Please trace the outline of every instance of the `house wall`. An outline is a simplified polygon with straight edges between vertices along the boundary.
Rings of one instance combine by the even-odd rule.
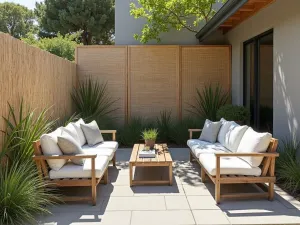
[[[300,69],[299,57],[300,41],[300,0],[278,0],[241,24],[228,33],[225,37],[232,46],[232,99],[234,104],[242,104],[243,96],[243,42],[270,29],[274,28],[274,60],[273,67],[274,69],[273,86],[274,126],[273,131],[275,137],[282,138],[287,136],[296,135],[299,137],[300,133],[299,125],[300,121],[299,87],[300,81],[300,77],[299,73]]]
[[[130,15],[130,3],[134,2],[135,4],[138,0],[116,0],[115,3],[115,45],[137,45],[142,44],[133,38],[134,33],[140,33],[146,21],[142,19],[136,19]],[[171,32],[161,34],[161,42],[158,44],[183,45],[194,45],[199,43],[197,37],[196,39],[195,35],[196,34],[184,29],[180,31],[174,30],[169,31]],[[223,5],[219,3],[220,4],[215,4],[214,8],[218,9]],[[146,44],[157,44],[156,41],[152,41]],[[198,31],[201,27],[200,25]]]

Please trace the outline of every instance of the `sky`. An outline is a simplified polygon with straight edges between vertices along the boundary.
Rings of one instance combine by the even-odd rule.
[[[17,3],[21,5],[23,5],[29,8],[30,9],[34,9],[35,7],[35,2],[40,2],[43,0],[0,0],[0,3],[7,2],[12,2]]]

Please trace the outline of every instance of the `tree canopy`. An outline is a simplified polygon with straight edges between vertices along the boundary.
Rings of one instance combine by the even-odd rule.
[[[137,3],[130,3],[130,9],[131,7],[130,13],[135,19],[142,18],[146,20],[145,24],[141,31],[141,34],[134,34],[134,38],[138,40],[143,43],[147,43],[151,40],[155,40],[160,43],[160,34],[163,32],[167,32],[173,29],[179,30],[184,29],[188,30],[195,33],[199,30],[197,28],[202,21],[207,22],[215,14],[215,10],[213,8],[213,4],[220,2],[224,2],[227,0],[137,0]]]
[[[48,35],[54,35],[58,32],[64,35],[75,32],[82,31],[81,38],[81,42],[86,45],[93,44],[109,44],[111,43],[114,31],[114,0],[74,0],[70,1],[62,0],[45,0],[44,2],[36,3],[36,8],[35,12],[38,18],[41,33]]]
[[[4,3],[0,3],[0,31],[5,33],[9,33],[11,35],[16,38],[20,38],[25,36],[28,32],[32,32],[37,28],[34,24],[34,15],[33,11],[25,7],[18,4],[6,2]]]

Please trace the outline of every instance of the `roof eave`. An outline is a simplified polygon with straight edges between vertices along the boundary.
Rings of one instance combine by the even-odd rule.
[[[239,9],[246,3],[249,1],[247,0],[228,0],[221,8],[210,20],[196,35],[196,38],[201,42],[209,35],[214,31]]]

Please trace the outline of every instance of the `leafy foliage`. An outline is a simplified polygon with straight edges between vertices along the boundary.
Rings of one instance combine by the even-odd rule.
[[[81,41],[84,45],[97,44],[111,44],[114,31],[114,0],[84,0],[86,1],[78,0],[69,1],[61,0],[45,0],[44,2],[36,3],[36,8],[35,12],[38,18],[41,29],[41,33],[52,35],[58,32],[64,35],[74,32],[83,31],[81,35]]]
[[[158,135],[158,130],[156,129],[145,129],[142,133],[142,138],[145,140],[156,140]]]
[[[81,34],[80,32],[76,32],[78,33],[71,34],[67,34],[64,36],[59,33],[58,33],[56,37],[50,38],[43,38],[37,39],[34,34],[30,33],[26,37],[21,39],[26,43],[32,45],[47,51],[60,57],[67,59],[71,61],[74,61],[75,57],[75,51],[76,47],[78,44],[78,39]]]
[[[165,111],[167,110],[160,112],[160,117],[157,117],[156,120],[156,125],[158,128],[159,133],[158,135],[158,139],[162,142],[167,142],[170,138],[171,127],[172,123],[171,116],[171,111]]]
[[[293,193],[299,192],[300,190],[300,162],[297,158],[297,154],[300,150],[300,142],[296,140],[290,139],[285,139],[279,147],[279,158],[276,159],[276,169],[278,181],[282,183],[284,187],[285,188],[289,191]]]
[[[83,118],[87,122],[94,120],[96,120],[98,124],[101,124],[101,119],[117,109],[112,105],[118,100],[113,100],[109,95],[107,91],[107,83],[93,82],[90,78],[88,80],[81,82],[78,87],[74,87],[71,96],[75,105],[77,111]]]
[[[196,104],[189,104],[192,109],[187,111],[195,114],[201,118],[205,118],[214,121],[218,120],[217,119],[217,111],[228,102],[229,98],[229,96],[228,92],[223,91],[221,86],[219,84],[215,87],[211,86],[213,85],[205,86],[203,91],[201,93],[198,88],[197,91]]]
[[[34,24],[34,15],[33,11],[25,7],[18,4],[6,2],[4,3],[0,3],[0,31],[6,33],[8,33],[14,37],[19,39],[23,37],[29,32],[34,32],[36,31],[36,27]]]
[[[230,121],[242,121],[244,122],[249,120],[250,118],[250,110],[243,106],[233,105],[227,104],[229,105],[222,106],[217,112],[217,119],[219,119],[223,118]]]
[[[160,34],[163,32],[167,32],[173,29],[180,30],[185,29],[194,33],[198,32],[198,27],[200,22],[205,21],[207,22],[215,13],[215,11],[213,8],[213,4],[220,2],[226,2],[223,0],[138,0],[137,4],[133,3],[130,4],[130,13],[135,19],[142,18],[146,20],[146,22],[140,34],[135,34],[134,37],[142,43],[146,43],[153,39],[160,43]]]

